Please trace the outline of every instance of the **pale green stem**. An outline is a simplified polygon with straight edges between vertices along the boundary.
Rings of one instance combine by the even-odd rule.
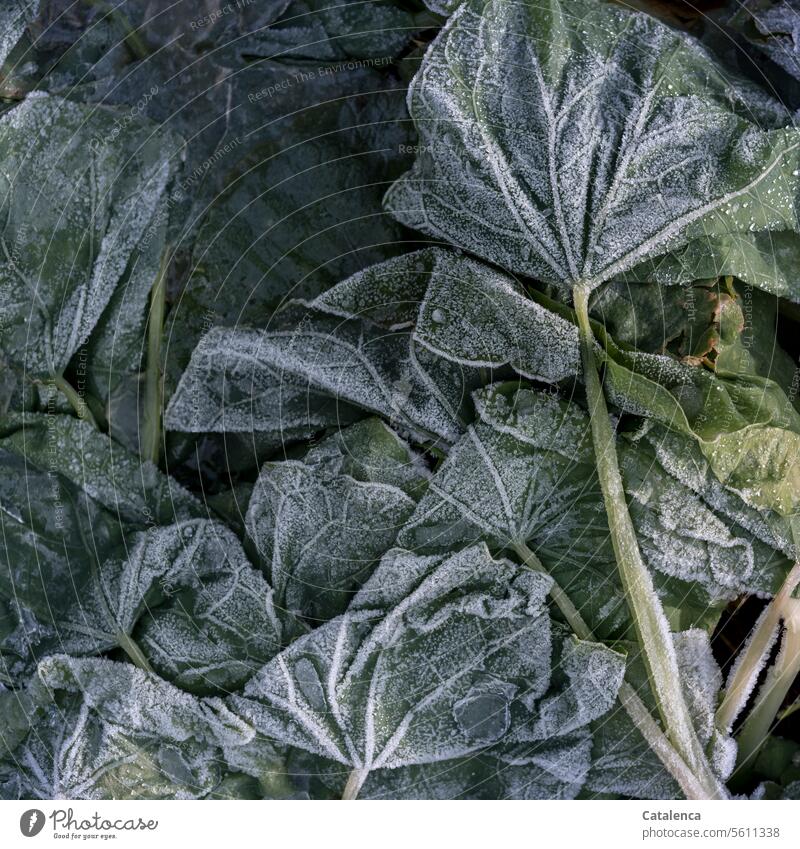
[[[143,422],[141,440],[141,451],[143,459],[148,459],[157,465],[160,458],[162,405],[161,345],[166,304],[166,283],[170,252],[168,246],[163,253],[157,276],[151,291],[150,308],[148,323]]]
[[[708,798],[708,793],[700,783],[670,742],[634,689],[629,683],[623,681],[618,692],[618,698],[634,725],[642,735],[648,745],[680,787],[687,799],[696,800]],[[598,642],[594,634],[570,599],[557,582],[553,580],[550,595],[577,637],[583,640]],[[528,567],[536,571],[548,574],[546,569],[533,551],[524,543],[515,543],[513,547],[517,554]]]
[[[745,650],[738,660],[716,715],[716,726],[725,733],[729,732],[736,718],[744,708],[773,645],[781,620],[785,614],[785,606],[800,581],[800,563],[797,563],[790,572],[779,591],[762,614],[747,642]]]
[[[71,384],[61,375],[55,375],[53,378],[53,384],[66,398],[80,419],[84,420],[90,424],[96,429],[99,429],[95,419],[84,400]]]
[[[743,725],[737,739],[739,744],[737,762],[739,768],[745,765],[755,757],[768,736],[783,702],[792,684],[800,671],[800,599],[786,598],[782,605],[782,617],[785,629],[780,650],[759,691],[755,705]]]
[[[711,769],[692,722],[682,687],[678,664],[668,622],[655,590],[651,575],[642,558],[627,503],[617,458],[615,437],[611,424],[595,360],[594,347],[595,342],[588,315],[589,292],[579,284],[573,288],[574,304],[578,319],[584,377],[597,470],[609,524],[610,534],[621,581],[639,639],[650,683],[664,728],[671,742],[703,787],[708,798],[724,798],[728,796]]]
[[[155,674],[154,671],[139,646],[132,637],[120,631],[117,635],[117,640],[120,647],[126,654],[133,664],[144,671],[151,674]]]
[[[342,800],[356,800],[363,784],[367,777],[369,770],[361,769],[353,769],[350,773],[342,795]]]

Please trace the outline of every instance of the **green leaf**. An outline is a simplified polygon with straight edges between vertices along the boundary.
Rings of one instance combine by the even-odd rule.
[[[761,230],[783,230],[797,227],[796,206],[799,137],[794,129],[763,130],[751,121],[747,100],[696,41],[647,16],[587,0],[510,3],[469,0],[456,10],[429,52],[410,90],[410,109],[421,137],[421,151],[411,172],[393,186],[387,197],[388,208],[402,223],[469,250],[508,269],[570,289],[576,283],[590,290],[650,259],[704,237]]]
[[[283,15],[268,27],[245,39],[244,44],[238,48],[242,54],[277,57],[284,61],[313,60],[330,62],[340,60],[377,60],[377,64],[387,64],[410,44],[415,33],[423,27],[417,17],[393,0],[361,0],[355,3],[344,0],[292,0]]]
[[[254,738],[254,731],[229,711],[219,700],[200,700],[130,665],[103,660],[79,660],[62,655],[43,660],[37,673],[43,685],[53,693],[53,703],[11,757],[16,769],[17,797],[47,799],[170,799],[201,798],[215,791],[225,776],[224,749],[242,747]]]
[[[622,275],[622,279],[632,281],[650,281],[669,286],[696,280],[725,276],[734,276],[747,283],[772,294],[796,301],[800,300],[800,288],[794,271],[800,258],[800,239],[796,233],[787,231],[754,233],[746,232],[714,235],[693,240],[677,250],[639,264]]]
[[[85,344],[120,287],[137,286],[137,292],[127,291],[132,309],[123,316],[135,326],[143,326],[143,300],[153,281],[131,274],[144,239],[164,199],[173,168],[162,156],[163,135],[141,121],[117,127],[114,113],[108,109],[83,107],[58,98],[34,95],[0,119],[0,139],[3,233],[0,243],[0,304],[6,325],[1,348],[14,365],[33,377],[60,376],[73,356]]]
[[[482,539],[498,549],[527,544],[577,607],[591,629],[602,637],[622,637],[631,624],[617,573],[590,437],[588,416],[577,405],[510,384],[476,392],[475,402],[480,421],[468,430],[430,481],[427,493],[398,539],[399,544],[420,551],[441,551]],[[617,447],[629,507],[645,561],[653,571],[664,605],[688,619],[672,623],[677,626],[711,623],[723,603],[743,592],[768,593],[776,590],[790,566],[786,558],[722,516],[662,468],[649,449],[620,438]]]
[[[22,37],[28,24],[38,12],[39,0],[8,0],[0,11],[0,68],[4,64],[7,58]]]
[[[57,475],[84,491],[88,496],[117,517],[118,521],[139,528],[154,524],[167,524],[178,519],[202,516],[205,512],[199,501],[175,481],[161,472],[153,463],[141,459],[83,421],[70,416],[27,413],[6,416],[0,429],[0,448],[18,455],[28,469]]]
[[[520,284],[511,277],[452,250],[428,248],[372,266],[340,283],[318,297],[314,305],[345,318],[367,317],[376,323],[391,329],[408,324],[413,327],[414,339],[433,353],[460,365],[499,368],[508,363],[527,378],[554,382],[576,373],[579,365],[577,329],[550,311],[527,298]]]
[[[198,345],[165,414],[168,429],[200,431],[214,430],[276,432],[283,424],[271,398],[280,397],[282,381],[289,382],[290,399],[299,399],[310,389],[312,398],[320,393],[384,416],[394,427],[409,431],[424,441],[455,441],[469,414],[466,396],[479,380],[478,371],[446,362],[415,342],[414,337],[402,326],[392,333],[367,320],[338,318],[329,313],[325,300],[308,304],[292,303],[278,316],[280,330],[216,329],[209,332]],[[306,406],[301,422],[289,417],[288,425],[303,427],[309,414]]]
[[[398,532],[413,511],[416,503],[395,484],[402,481],[413,491],[424,485],[425,477],[410,449],[380,421],[372,419],[348,428],[312,449],[303,462],[291,461],[267,463],[258,477],[246,516],[246,528],[259,553],[276,594],[276,603],[316,625],[343,613],[359,585],[363,584],[382,555],[392,547]],[[395,459],[380,451],[387,444],[400,455]],[[353,451],[353,460],[341,450]]]
[[[228,703],[264,734],[352,767],[361,782],[373,770],[440,761],[479,751],[493,744],[545,740],[583,726],[611,706],[624,669],[622,657],[603,647],[575,642],[567,666],[574,680],[566,690],[551,693],[552,635],[544,600],[551,582],[542,574],[519,572],[509,561],[493,561],[484,546],[475,546],[448,557],[420,557],[398,550],[389,553],[344,614],[296,641],[249,681],[243,697],[233,697]]]

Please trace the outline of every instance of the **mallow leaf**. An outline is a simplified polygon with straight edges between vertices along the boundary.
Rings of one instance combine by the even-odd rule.
[[[9,418],[0,430],[0,527],[0,651],[2,655],[1,679],[13,681],[28,673],[35,660],[79,638],[94,648],[98,643],[90,621],[85,618],[87,606],[96,601],[94,577],[105,562],[125,557],[126,536],[151,526],[203,514],[200,503],[151,464],[140,460],[88,425],[70,416],[28,414]],[[75,622],[79,632],[64,631],[64,622]]]
[[[592,724],[592,763],[586,784],[587,791],[599,794],[611,794],[643,799],[676,799],[680,791],[635,727],[624,710],[617,709]],[[714,715],[722,682],[721,672],[713,656],[708,634],[696,629],[672,633],[683,690],[694,727],[701,743],[706,749],[716,774],[725,779],[729,777],[735,762],[736,747],[731,738],[719,732],[714,725]],[[656,711],[640,653],[634,644],[621,643],[618,648],[628,650],[626,678],[651,711]]]
[[[447,556],[419,557],[399,549],[389,552],[344,614],[295,641],[248,683],[242,696],[233,696],[228,704],[263,734],[351,767],[360,785],[371,771],[447,760],[477,752],[495,744],[548,740],[582,726],[611,707],[623,673],[624,659],[602,645],[574,643],[574,673],[580,681],[555,694],[548,691],[552,682],[553,637],[545,600],[552,582],[545,575],[520,571],[509,562],[493,560],[483,544]]]
[[[455,11],[432,46],[410,89],[410,109],[420,134],[421,149],[412,171],[393,186],[385,202],[402,223],[471,251],[510,270],[570,289],[576,284],[590,290],[645,261],[703,237],[750,231],[792,229],[798,225],[795,207],[800,136],[791,128],[763,130],[752,121],[740,88],[723,73],[699,43],[645,15],[589,0],[528,0],[522,3],[467,1]]]
[[[227,775],[223,753],[226,747],[242,747],[254,738],[254,732],[218,700],[201,700],[128,664],[96,659],[81,660],[59,654],[41,662],[36,676],[52,695],[52,701],[25,739],[13,751],[8,759],[14,765],[17,798],[60,799],[186,799],[207,797],[217,789]]]
[[[428,490],[397,540],[400,545],[420,551],[441,551],[482,539],[497,548],[514,549],[526,544],[560,584],[594,632],[603,637],[623,637],[630,622],[617,572],[591,441],[588,415],[578,406],[545,393],[508,385],[493,386],[474,394],[479,421],[470,427],[429,482]],[[712,510],[704,501],[660,467],[651,451],[619,437],[617,448],[630,511],[645,561],[653,569],[662,600],[682,625],[684,619],[706,623],[711,608],[743,592],[768,593],[777,589],[790,565],[786,558]]]
[[[330,396],[348,407],[355,405],[384,416],[392,425],[428,441],[454,442],[470,413],[467,397],[479,380],[479,371],[449,363],[418,344],[404,325],[391,332],[365,318],[338,318],[323,300],[308,303],[292,302],[275,317],[278,330],[214,329],[205,335],[195,350],[166,412],[167,427],[177,430],[211,430],[276,431],[275,408],[262,402],[261,386],[268,387],[267,398],[276,391],[276,380],[286,379],[295,398],[297,389]],[[230,400],[234,400],[232,416],[225,415]]]
[[[102,637],[131,651],[131,643],[156,670],[179,686],[199,693],[235,689],[278,652],[283,635],[283,625],[274,606],[272,590],[259,572],[252,567],[236,537],[222,524],[206,520],[195,520],[148,531],[140,536],[124,561],[107,561],[94,577],[91,596],[81,612],[92,624],[93,638],[99,642]],[[70,630],[81,633],[81,619],[61,623],[65,643]]]
[[[414,13],[393,0],[291,0],[282,16],[269,26],[245,37],[243,44],[235,45],[241,54],[278,58],[283,61],[312,60],[330,62],[341,60],[372,60],[378,65],[387,64],[408,46],[416,32],[433,22],[428,16]]]
[[[117,290],[133,281],[147,292],[153,282],[130,276],[141,244],[163,200],[172,174],[172,166],[162,155],[162,134],[144,122],[128,122],[117,127],[115,114],[109,109],[86,107],[47,95],[34,95],[0,118],[0,155],[2,159],[2,237],[0,241],[0,307],[5,323],[1,349],[14,365],[32,377],[60,376],[75,353],[86,343]],[[127,319],[142,324],[141,295],[130,295],[137,307]]]
[[[696,280],[730,275],[769,293],[796,301],[800,300],[800,290],[794,270],[800,260],[800,239],[797,233],[790,231],[768,231],[764,232],[734,232],[695,239],[678,249],[664,255],[644,261],[621,275],[622,279],[633,281],[648,281],[670,286]]]
[[[526,377],[551,382],[574,375],[579,367],[578,332],[573,325],[526,297],[523,287],[510,276],[452,250],[432,247],[400,256],[370,267],[331,288],[316,299],[316,305],[344,318],[363,316],[390,329],[407,324],[413,328],[414,340],[434,353],[461,365],[500,368],[508,363]]]
[[[370,419],[329,438],[309,452],[304,461],[271,462],[264,466],[254,488],[245,522],[249,538],[254,542],[275,591],[277,604],[317,624],[343,613],[359,585],[365,581],[382,555],[393,546],[397,533],[414,510],[415,502],[393,482],[416,473],[417,486],[424,481],[419,464],[408,449],[380,420]],[[365,465],[389,440],[400,456],[393,462],[390,455],[383,456],[380,466]],[[341,467],[346,463],[361,474],[358,480]],[[354,455],[352,460],[341,452],[344,447]]]
[[[7,58],[22,37],[25,30],[29,23],[38,13],[39,0],[7,0],[0,11],[0,70]]]
[[[121,524],[139,527],[155,524],[168,524],[175,520],[202,516],[205,510],[198,500],[174,480],[163,473],[151,462],[122,447],[84,421],[69,415],[55,415],[44,413],[25,413],[6,416],[0,426],[0,448],[19,457],[31,471],[38,470],[60,476],[81,489],[96,502],[116,516]]]
[[[358,797],[367,799],[572,799],[584,790],[592,767],[593,729],[610,721],[615,708],[610,711],[607,699],[599,693],[593,667],[604,663],[603,649],[595,644],[564,637],[559,626],[553,625],[552,676],[547,696],[539,702],[540,709],[551,718],[535,730],[525,742],[506,743],[502,742],[460,758],[374,771],[368,775]],[[346,775],[341,764],[317,757],[294,757],[289,768],[306,774],[305,783],[313,793],[312,781],[324,785],[332,795],[340,794]]]

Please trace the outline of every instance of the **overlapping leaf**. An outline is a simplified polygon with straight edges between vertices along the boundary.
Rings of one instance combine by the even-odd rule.
[[[623,670],[623,658],[600,645],[572,642],[564,662],[571,682],[565,689],[551,692],[552,631],[544,601],[551,581],[541,574],[519,573],[508,561],[494,561],[482,545],[446,557],[420,557],[398,550],[389,553],[344,614],[296,641],[249,682],[242,697],[234,696],[229,704],[263,733],[367,773],[378,769],[433,762],[478,751],[498,742],[544,741],[582,727],[611,707]]]
[[[243,746],[254,738],[254,732],[216,700],[200,700],[129,665],[102,660],[80,660],[56,655],[40,663],[37,676],[53,697],[25,738],[0,764],[3,798],[80,799],[135,798],[166,799],[201,798],[228,791],[234,786],[254,794],[253,782],[236,782],[236,776],[227,775],[222,755],[225,749]]]
[[[621,636],[630,621],[617,574],[590,438],[588,416],[576,405],[512,385],[475,393],[480,422],[469,428],[432,480],[407,528],[399,535],[399,544],[415,549],[439,551],[482,538],[503,549],[526,543],[566,591],[592,629],[602,637]],[[789,566],[787,559],[710,509],[708,505],[663,470],[649,451],[620,440],[618,450],[631,513],[645,559],[657,573],[665,602],[681,625],[706,620],[709,605],[745,592],[767,593],[776,590]]]
[[[266,463],[255,486],[246,517],[246,530],[258,549],[276,593],[276,604],[310,620],[315,625],[342,614],[358,586],[364,582],[379,559],[393,545],[398,532],[413,511],[416,502],[399,487],[399,483],[413,493],[425,485],[425,471],[408,447],[378,420],[368,420],[329,438],[308,453],[304,462],[292,461]]]

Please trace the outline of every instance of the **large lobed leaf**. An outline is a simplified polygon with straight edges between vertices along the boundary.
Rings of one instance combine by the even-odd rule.
[[[726,237],[732,232],[795,229],[799,135],[789,128],[763,129],[753,121],[756,103],[741,84],[727,77],[697,42],[647,16],[589,0],[526,0],[519,2],[469,0],[458,7],[434,43],[410,89],[409,106],[421,137],[421,149],[412,171],[393,186],[386,199],[391,212],[407,225],[469,250],[508,269],[569,288],[578,283],[592,289],[650,259],[708,237]]]

